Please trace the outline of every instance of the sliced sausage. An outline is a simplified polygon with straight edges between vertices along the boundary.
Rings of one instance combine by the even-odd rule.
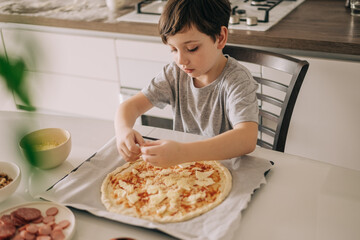
[[[52,239],[55,240],[64,240],[65,238],[65,236],[62,230],[54,230],[53,232],[52,230],[51,237]]]
[[[51,240],[51,237],[49,236],[38,236],[37,235],[36,240]]]
[[[67,228],[70,224],[70,221],[65,219],[65,220],[60,221],[57,225],[58,226],[62,228],[63,229]]]
[[[24,225],[18,228],[18,229],[20,232],[27,229],[25,228],[29,225],[27,224],[25,225]]]
[[[35,238],[35,234],[32,234],[25,230],[23,230],[20,232],[20,236],[26,240],[34,240]]]
[[[59,211],[58,208],[54,207],[52,207],[46,210],[46,215],[49,216],[53,216],[57,215],[58,211]]]
[[[14,240],[24,240],[24,238],[20,236],[19,232],[18,234],[17,234],[11,239]]]
[[[42,225],[44,226],[40,226],[38,230],[39,235],[50,235],[52,231],[51,227],[48,225]]]
[[[43,223],[47,224],[55,221],[55,217],[51,215],[49,216],[47,216],[43,218]]]
[[[38,226],[34,224],[30,224],[26,226],[26,231],[32,234],[36,234],[38,231]]]

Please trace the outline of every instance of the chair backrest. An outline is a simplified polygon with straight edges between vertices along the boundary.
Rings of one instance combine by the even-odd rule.
[[[222,52],[231,56],[236,59],[251,71],[255,80],[259,83],[259,88],[257,94],[259,105],[259,115],[258,140],[257,145],[278,151],[284,152],[287,135],[294,106],[303,81],[309,66],[309,62],[300,60],[284,55],[256,49],[227,45]]]

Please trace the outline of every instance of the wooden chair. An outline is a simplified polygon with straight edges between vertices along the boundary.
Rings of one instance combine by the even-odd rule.
[[[259,89],[257,93],[260,108],[259,115],[258,140],[257,145],[278,151],[284,152],[288,130],[293,110],[303,81],[309,66],[309,62],[300,60],[284,55],[256,49],[228,45],[223,50],[224,54],[228,54],[236,59],[251,71],[255,79],[259,84]]]

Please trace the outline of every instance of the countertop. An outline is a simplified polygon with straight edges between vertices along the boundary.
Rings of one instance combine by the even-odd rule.
[[[229,36],[228,43],[233,44],[250,45],[264,47],[332,53],[337,54],[360,55],[360,17],[351,16],[350,9],[344,7],[346,1],[342,0],[307,0],[294,10],[277,24],[265,32],[242,30],[229,30]],[[118,12],[115,16],[107,11],[105,1],[95,0],[90,3],[67,6],[67,12],[72,16],[72,20],[61,18],[56,18],[56,13],[52,16],[48,16],[44,14],[30,15],[32,14],[7,14],[0,10],[0,22],[16,23],[86,30],[91,30],[114,33],[119,33],[152,36],[158,36],[158,32],[156,24],[137,23],[125,22],[117,22],[116,17],[134,10],[134,7],[128,7]],[[90,8],[91,4],[97,9],[95,13],[85,18],[81,17],[81,13],[86,7]],[[81,0],[73,0],[69,2],[81,2]],[[26,10],[31,12],[31,8]]]

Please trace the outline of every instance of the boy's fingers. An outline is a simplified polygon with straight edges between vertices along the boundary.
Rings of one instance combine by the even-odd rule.
[[[163,141],[159,140],[157,141],[153,141],[145,142],[145,143],[140,149],[142,154],[149,155],[157,155],[162,152],[161,151]]]
[[[133,153],[137,154],[141,151],[140,150],[139,148],[134,141],[126,141],[125,143],[126,147],[129,152],[129,154],[135,154]]]
[[[161,144],[161,141],[159,140],[155,141],[149,141],[143,143],[145,144],[141,145],[145,147],[152,146],[156,146]]]
[[[141,153],[147,155],[155,155],[157,153],[158,145],[159,144],[153,144],[151,145],[142,146],[141,149]]]
[[[125,156],[129,156],[130,154],[130,153],[127,148],[126,144],[123,144],[120,148],[121,153],[125,155]]]
[[[145,141],[141,135],[142,134],[136,133],[135,135],[135,139],[136,143],[138,143],[141,147],[144,143],[145,145]]]

